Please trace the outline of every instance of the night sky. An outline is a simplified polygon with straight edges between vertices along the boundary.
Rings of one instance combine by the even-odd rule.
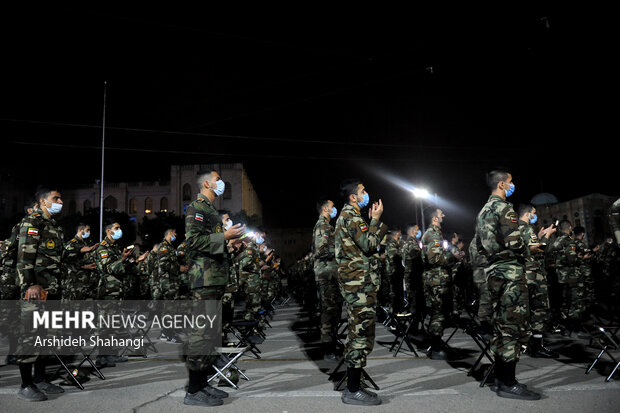
[[[168,180],[171,163],[243,162],[264,206],[265,227],[312,227],[316,219],[314,204],[319,195],[337,199],[341,179],[359,176],[365,183],[372,201],[382,197],[385,205],[384,222],[398,226],[415,219],[416,202],[406,186],[418,185],[438,194],[446,213],[445,230],[472,235],[475,215],[489,196],[483,176],[490,167],[500,164],[512,169],[517,192],[510,200],[517,204],[544,190],[566,200],[596,192],[620,196],[617,169],[617,127],[612,127],[612,62],[617,54],[604,11],[526,8],[505,11],[469,10],[433,13],[392,9],[338,12],[315,5],[297,9],[228,11],[96,9],[15,9],[2,12],[3,51],[0,132],[3,144],[1,172],[21,176],[25,185],[53,182],[59,187],[92,182],[99,177],[104,80],[107,81],[106,146],[107,181]]]

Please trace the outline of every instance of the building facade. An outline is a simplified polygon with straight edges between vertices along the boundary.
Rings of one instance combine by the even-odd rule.
[[[145,217],[153,217],[156,212],[167,212],[179,215],[183,215],[187,207],[196,197],[199,192],[197,177],[198,172],[204,169],[211,169],[217,171],[227,184],[224,194],[215,200],[215,208],[229,210],[232,214],[245,210],[248,215],[257,215],[262,218],[262,205],[242,164],[237,162],[232,164],[171,165],[170,180],[150,182],[136,182],[104,183],[103,205],[105,209],[112,209],[127,213],[139,223]],[[98,182],[91,185],[85,185],[72,189],[63,189],[62,194],[68,213],[84,212],[91,208],[97,208],[100,204],[100,186]]]
[[[565,219],[570,221],[574,227],[582,225],[585,229],[585,242],[590,245],[602,242],[604,236],[611,234],[611,229],[609,219],[609,212],[612,205],[618,197],[609,196],[601,194],[595,193],[571,200],[563,202],[550,203],[557,198],[548,196],[544,197],[537,196],[532,199],[532,203],[536,206],[540,224],[544,226],[550,225],[555,220],[561,220]]]

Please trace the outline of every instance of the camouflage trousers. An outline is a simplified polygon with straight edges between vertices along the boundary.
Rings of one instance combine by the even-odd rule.
[[[522,345],[527,345],[530,335],[529,316],[530,314],[528,292],[523,266],[518,263],[498,263],[486,269],[488,287],[490,294],[491,302],[495,307],[493,322],[494,330],[491,340],[490,349],[495,356],[507,363],[518,361]]]
[[[425,296],[430,313],[430,323],[428,329],[428,333],[432,336],[443,337],[443,328],[445,319],[445,315],[450,306],[449,295],[449,289],[450,275],[446,269],[440,267],[424,270],[423,277]]]
[[[261,285],[260,289],[261,293],[261,302],[266,305],[269,301],[269,286],[271,281],[270,278],[261,278]]]
[[[19,300],[20,288],[16,284],[16,280],[17,274],[15,269],[7,266],[0,269],[1,273],[0,274],[0,299],[5,300]]]
[[[580,277],[583,281],[584,287],[584,307],[587,308],[591,306],[596,302],[596,298],[594,284],[594,280],[592,274],[592,270],[591,265],[587,264],[579,267],[579,271]]]
[[[381,278],[379,294],[379,305],[385,306],[390,305],[394,302],[394,293],[392,287],[392,278],[394,277],[394,273],[389,273],[385,271]]]
[[[375,334],[375,321],[378,289],[380,284],[380,279],[376,273],[360,271],[342,271],[339,267],[338,280],[347,311],[348,331],[344,354],[344,363],[349,368],[361,368],[365,366],[367,357],[371,352],[374,346]]]
[[[239,277],[239,290],[244,292],[246,305],[244,319],[248,321],[256,320],[261,307],[261,281],[260,274],[256,273],[240,272]]]
[[[318,263],[314,265],[315,279],[319,290],[321,313],[321,343],[329,343],[334,341],[337,333],[337,328],[341,318],[343,298],[339,288],[337,265],[332,262],[328,263]]]
[[[541,334],[545,331],[549,321],[549,301],[548,286],[546,276],[544,269],[526,269],[526,281],[527,285],[530,311],[530,320],[531,330],[533,334]]]
[[[98,283],[98,274],[94,271],[79,270],[81,271],[69,271],[65,279],[61,281],[62,289],[62,298],[69,300],[78,300],[95,299]]]
[[[160,277],[159,281],[162,299],[169,300],[174,300],[179,298],[179,281],[178,277]]]
[[[280,283],[281,281],[279,276],[273,273],[272,273],[270,281],[268,287],[268,302],[270,302],[274,300],[278,295],[280,290]]]
[[[417,302],[416,297],[417,290],[416,286],[417,284],[413,278],[414,276],[413,272],[409,271],[405,271],[403,276],[405,287],[406,295],[410,311],[414,312],[416,310],[416,306]],[[401,293],[402,296],[402,287],[400,287]]]
[[[209,335],[209,331],[205,328],[199,328],[197,327],[192,329],[187,341],[184,345],[185,349],[186,359],[185,357],[186,367],[191,371],[206,371],[210,370],[213,364],[218,357],[213,344],[218,341]],[[215,300],[220,300],[218,311],[218,317],[221,317],[222,312],[221,301],[224,295],[225,286],[218,286],[214,287],[204,287],[191,290],[191,298],[196,301]]]
[[[479,320],[482,322],[491,322],[493,311],[493,306],[491,302],[490,292],[488,288],[486,273],[485,269],[481,267],[475,267],[473,271],[473,280],[478,292],[478,311],[477,315]]]

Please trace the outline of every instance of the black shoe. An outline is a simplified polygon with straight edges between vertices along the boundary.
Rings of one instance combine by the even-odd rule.
[[[207,394],[220,399],[228,398],[230,396],[227,392],[220,390],[214,387],[209,384],[208,384],[201,390],[206,393],[208,393]]]
[[[534,358],[559,358],[559,353],[547,348],[543,345],[539,347],[540,348],[530,350],[530,356]]]
[[[215,406],[219,406],[223,404],[223,400],[208,394],[203,391],[197,391],[195,394],[186,393],[184,400],[184,405],[203,406],[208,406],[206,407]]]
[[[61,387],[57,385],[44,381],[34,384],[38,389],[46,394],[57,394],[64,393],[64,389]]]
[[[343,403],[347,404],[369,406],[376,405],[380,405],[382,401],[378,396],[373,396],[365,392],[361,389],[354,393],[351,393],[346,387],[342,394],[341,399]]]
[[[336,354],[332,353],[325,353],[323,357],[324,362],[325,361],[332,362],[336,362],[336,363],[340,361],[338,356]]]
[[[174,344],[183,344],[183,342],[179,337],[175,335],[175,336],[171,337],[169,341]]]
[[[161,334],[159,339],[162,341],[169,341],[170,339],[166,334],[162,333]]]
[[[498,381],[496,382],[497,388],[497,395],[500,397],[515,399],[526,400],[538,400],[541,398],[541,394],[528,390],[526,386],[520,383],[516,383],[511,386],[507,386],[502,383]]]
[[[15,355],[7,355],[5,361],[6,365],[17,365],[17,356]]]
[[[20,389],[18,393],[18,398],[22,400],[29,401],[44,401],[48,399],[46,395],[34,385],[30,385]]]

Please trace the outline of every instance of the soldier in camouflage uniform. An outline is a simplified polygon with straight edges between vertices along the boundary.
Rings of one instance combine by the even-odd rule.
[[[376,305],[377,296],[380,280],[371,268],[371,263],[383,237],[387,233],[388,227],[380,221],[383,210],[383,202],[374,203],[370,209],[371,219],[368,225],[359,211],[369,203],[369,197],[362,183],[357,180],[347,180],[341,186],[341,195],[346,202],[336,223],[335,230],[335,255],[338,266],[338,276],[340,288],[346,305],[348,318],[348,333],[344,356],[348,376],[347,387],[342,395],[343,402],[349,404],[376,405],[381,403],[381,399],[375,394],[360,388],[361,369],[366,365],[366,359],[374,346]]]
[[[462,244],[460,237],[457,233],[453,233],[447,249],[448,254],[447,254],[449,265],[450,280],[449,285],[450,294],[452,297],[452,316],[457,322],[463,309],[463,293],[457,281],[457,275],[462,268],[465,255],[464,251],[461,250]]]
[[[63,260],[67,268],[67,275],[63,283],[62,293],[63,299],[72,300],[80,300],[95,299],[98,283],[98,278],[96,270],[96,266],[92,252],[98,247],[98,243],[93,245],[90,241],[90,225],[79,224],[75,237],[65,244]]]
[[[488,266],[488,259],[486,251],[482,246],[481,240],[476,231],[470,244],[469,251],[470,258],[472,265],[473,277],[473,281],[477,291],[478,299],[478,303],[477,316],[484,334],[490,335],[493,329],[491,323],[493,308],[487,283],[486,273],[485,271]]]
[[[17,249],[16,266],[20,296],[26,299],[21,306],[21,322],[22,334],[18,341],[18,360],[22,382],[22,386],[18,393],[19,398],[30,401],[42,401],[47,399],[46,394],[55,394],[65,392],[62,388],[44,380],[46,362],[45,357],[40,357],[27,351],[34,343],[31,342],[33,336],[28,337],[24,336],[27,320],[32,319],[32,313],[42,308],[39,300],[58,300],[62,297],[60,288],[63,276],[61,260],[63,248],[63,235],[62,230],[54,218],[62,209],[63,204],[60,193],[56,190],[39,188],[35,196],[39,206],[20,222],[17,238]],[[34,378],[32,373],[34,364]]]
[[[385,246],[385,263],[380,292],[383,297],[385,302],[391,306],[393,313],[401,309],[395,304],[402,302],[403,257],[401,255],[402,241],[401,243],[402,232],[398,229],[394,229],[388,234]],[[398,290],[401,292],[394,292]]]
[[[526,246],[525,255],[525,269],[530,311],[530,323],[532,335],[528,347],[528,351],[531,357],[552,358],[558,358],[558,354],[545,347],[543,341],[543,333],[547,328],[549,321],[549,303],[548,286],[544,264],[544,251],[541,247],[549,242],[549,237],[557,230],[551,226],[540,231],[537,236],[532,225],[537,221],[536,208],[530,204],[523,204],[518,207],[519,223],[519,228],[523,241]]]
[[[157,263],[156,262],[159,288],[161,291],[161,298],[165,300],[179,300],[179,294],[180,274],[186,270],[179,265],[175,248],[173,244],[176,239],[176,229],[167,229],[164,238],[158,247],[156,255]],[[160,339],[165,337],[167,341],[178,344],[182,343],[175,330],[162,328],[162,333]]]
[[[337,328],[340,321],[342,309],[342,297],[338,284],[338,269],[335,259],[335,237],[334,228],[330,223],[330,219],[336,218],[337,210],[331,200],[322,199],[317,202],[317,209],[320,215],[313,229],[313,243],[312,247],[314,263],[313,267],[316,283],[319,289],[321,314],[321,343],[324,361],[336,361],[336,342]]]
[[[415,313],[416,318],[419,322],[422,312],[417,310],[424,307],[421,302],[418,302],[418,298],[422,295],[420,290],[422,285],[422,281],[419,272],[416,271],[416,262],[421,259],[421,249],[419,244],[422,234],[417,224],[409,224],[406,229],[407,233],[407,238],[401,248],[401,254],[404,267],[404,271],[403,275],[409,308],[408,311]],[[402,280],[395,279],[393,284],[395,299],[394,305],[403,312],[408,310],[402,308]]]
[[[244,320],[249,321],[256,320],[261,307],[260,294],[261,281],[260,258],[260,251],[258,246],[250,236],[243,239],[245,246],[244,250],[234,258],[239,268],[239,289],[244,292],[245,298],[245,309]]]
[[[562,220],[559,224],[559,235],[552,245],[552,253],[554,254],[556,271],[562,297],[561,310],[566,320],[566,327],[570,330],[574,329],[581,320],[584,311],[583,302],[583,281],[578,270],[578,257],[577,244],[572,236],[572,224],[566,220]]]
[[[529,300],[524,268],[526,247],[518,227],[518,219],[511,203],[505,200],[514,192],[515,187],[510,172],[503,170],[495,170],[487,173],[487,183],[492,192],[487,202],[477,216],[476,231],[488,258],[488,266],[486,270],[487,284],[491,297],[491,303],[495,306],[494,327],[490,349],[494,355],[496,366],[495,390],[498,396],[517,399],[536,400],[540,399],[540,394],[528,390],[526,386],[517,382],[515,372],[521,349],[529,340]]]
[[[430,337],[431,347],[430,358],[434,360],[445,360],[447,356],[442,339],[444,328],[445,317],[450,306],[449,297],[449,288],[450,276],[448,269],[451,264],[450,258],[451,254],[443,248],[443,236],[441,230],[441,224],[445,215],[441,209],[435,208],[430,215],[431,221],[429,226],[422,238],[422,251],[425,267],[423,275],[423,280],[426,299],[429,306],[431,315],[428,330]]]
[[[221,300],[228,282],[229,270],[229,259],[226,241],[238,238],[245,232],[245,227],[237,224],[224,231],[221,217],[213,204],[216,198],[224,193],[225,184],[216,171],[202,171],[198,173],[197,181],[200,192],[195,200],[186,209],[185,228],[187,247],[188,270],[192,299],[197,301],[214,300]],[[217,338],[211,337],[206,329],[197,328],[193,329],[188,339],[186,363],[189,374],[189,385],[183,404],[205,406],[222,405],[222,398],[227,397],[226,393],[209,385],[207,381],[212,371],[212,366],[217,357],[214,349],[203,352]]]
[[[238,266],[237,266],[234,258],[243,251],[243,243],[237,239],[227,241],[228,254],[229,260],[228,266],[229,270],[229,275],[228,280],[222,300],[222,320],[223,338],[225,342],[227,338],[225,331],[227,330],[234,319],[234,295],[238,290]],[[224,231],[225,231],[232,227],[233,223],[228,212],[224,210],[217,211],[220,215]]]
[[[593,252],[584,241],[585,231],[585,227],[579,226],[574,229],[574,240],[577,245],[578,257],[578,269],[583,285],[583,296],[584,310],[586,311],[594,305],[596,301],[591,263],[593,258]]]
[[[180,299],[184,300],[189,299],[189,279],[187,270],[182,272],[179,279],[179,293]],[[180,266],[188,269],[186,257],[187,244],[185,240],[177,247],[177,258]]]

